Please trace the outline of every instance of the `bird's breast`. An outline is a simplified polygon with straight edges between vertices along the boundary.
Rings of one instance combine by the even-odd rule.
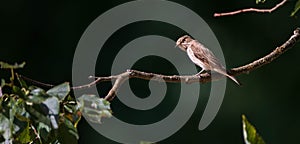
[[[205,65],[207,64],[204,64],[201,60],[196,57],[192,49],[193,48],[188,47],[187,50],[188,57],[192,60],[191,61],[200,67],[206,70],[207,70],[209,69],[210,68]]]

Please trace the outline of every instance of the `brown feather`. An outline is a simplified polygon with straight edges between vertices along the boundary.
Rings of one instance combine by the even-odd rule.
[[[181,48],[181,49],[186,51],[186,50],[190,48],[192,51],[189,50],[187,51],[190,59],[197,65],[203,69],[206,70],[214,71],[226,76],[232,80],[239,85],[241,85],[240,82],[229,73],[227,72],[225,68],[216,57],[212,52],[199,42],[196,40],[194,40],[190,37],[186,35],[184,36],[183,36],[177,40],[176,45]],[[190,57],[191,54],[192,52],[194,56]],[[199,59],[197,60],[194,59]]]

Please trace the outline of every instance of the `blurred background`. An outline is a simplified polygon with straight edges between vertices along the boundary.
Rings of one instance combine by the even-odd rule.
[[[300,79],[298,65],[300,50],[300,43],[273,62],[248,74],[244,74],[237,77],[244,85],[240,88],[232,82],[228,81],[225,97],[219,112],[213,122],[203,131],[198,131],[198,125],[207,101],[205,93],[209,91],[209,84],[203,84],[203,97],[199,100],[197,108],[190,120],[175,134],[159,143],[243,143],[241,115],[245,114],[267,143],[277,144],[284,143],[297,143],[300,125],[299,120],[300,100],[297,87]],[[78,41],[89,24],[104,12],[120,4],[127,2],[126,0],[110,1],[91,1],[51,0],[37,1],[12,0],[0,2],[0,31],[1,37],[0,42],[0,60],[12,63],[25,61],[28,65],[18,72],[35,80],[47,83],[56,84],[72,80],[72,60]],[[299,18],[289,16],[294,8],[296,1],[290,1],[272,13],[245,13],[237,15],[216,18],[212,16],[216,12],[226,12],[248,7],[271,8],[281,0],[267,0],[264,4],[256,5],[254,0],[235,0],[221,1],[217,0],[205,1],[191,0],[187,1],[179,0],[174,1],[194,11],[206,21],[215,34],[222,48],[228,67],[236,67],[253,61],[267,54],[287,40],[298,25],[299,28]],[[144,35],[162,35],[175,40],[186,33],[170,24],[152,21],[145,21],[128,25],[117,31],[105,44],[107,50],[99,54],[96,70],[98,76],[104,76],[109,75],[112,61],[116,53],[127,43],[134,39]],[[156,108],[145,112],[132,110],[121,104],[116,98],[112,103],[113,114],[123,120],[138,124],[146,124],[158,121],[167,116],[176,105],[176,95],[179,84],[168,84],[169,92],[161,104]],[[148,71],[166,74],[177,74],[174,66],[165,59],[153,56],[149,56],[139,60],[134,64],[133,68]],[[117,144],[110,140],[99,134],[83,119],[78,126],[80,138],[78,143],[94,143]],[[130,82],[135,95],[142,97],[150,93],[146,81],[132,79]],[[98,84],[99,95],[103,96],[109,91],[111,83]]]

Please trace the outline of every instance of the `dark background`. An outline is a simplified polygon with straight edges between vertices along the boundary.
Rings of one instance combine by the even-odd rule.
[[[198,131],[198,126],[207,98],[199,101],[197,109],[185,126],[172,136],[158,143],[243,143],[241,119],[241,115],[245,114],[256,127],[267,143],[277,144],[284,143],[297,143],[300,128],[299,119],[300,100],[298,91],[300,76],[299,63],[300,43],[272,63],[250,73],[237,77],[244,84],[240,88],[230,81],[228,82],[226,94],[220,110],[213,122],[203,131]],[[57,84],[67,81],[71,81],[72,75],[72,60],[78,42],[83,32],[93,20],[106,11],[127,1],[123,0],[101,1],[91,1],[51,0],[37,1],[12,0],[0,2],[0,36],[0,60],[12,63],[26,61],[26,68],[18,72],[36,80],[53,84]],[[289,16],[293,9],[296,1],[289,1],[282,7],[270,14],[246,13],[233,16],[216,18],[213,17],[214,12],[225,12],[248,7],[272,7],[281,0],[267,0],[266,4],[256,5],[254,0],[202,1],[192,0],[186,1],[176,1],[194,11],[206,21],[214,32],[222,47],[228,67],[240,66],[258,58],[270,52],[289,38],[294,30],[299,24],[299,18]],[[132,24],[121,29],[109,39],[106,45],[112,44],[119,47],[140,36],[154,34],[166,36],[175,40],[185,33],[169,24],[149,21]],[[140,124],[151,123],[164,118],[176,106],[176,102],[164,100],[160,107],[165,110],[155,109],[155,112],[146,111],[146,115],[141,112],[130,113],[127,107],[120,104],[117,99],[111,103],[115,115],[124,120],[131,120],[131,117],[137,118],[135,122]],[[176,74],[176,70],[168,61],[158,57],[147,57],[140,60],[135,64],[134,68],[167,74]],[[86,121],[82,120],[78,127],[80,138],[79,143],[116,143],[100,135],[88,125]],[[108,62],[99,61],[96,66],[102,69],[97,71],[98,76],[109,74],[109,64],[113,54],[107,54],[100,57]],[[141,91],[148,93],[146,81],[131,80],[133,87],[137,86],[135,92],[141,95]],[[109,89],[110,83],[97,85],[104,96]],[[176,84],[167,86],[175,88],[181,85]],[[149,67],[145,67],[143,63],[149,63]],[[147,114],[153,119],[144,118]],[[173,100],[178,98],[173,94]],[[206,83],[203,87],[210,87]]]

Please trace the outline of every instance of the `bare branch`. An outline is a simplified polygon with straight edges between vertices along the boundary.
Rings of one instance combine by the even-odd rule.
[[[36,84],[40,86],[49,87],[54,87],[54,85],[45,83],[35,80],[32,79],[22,75],[18,75],[18,76],[26,81],[28,81],[32,83]]]
[[[250,12],[266,13],[270,13],[277,9],[285,3],[287,2],[287,0],[283,0],[283,1],[277,4],[277,5],[270,9],[263,9],[251,8],[243,9],[235,11],[222,13],[216,13],[215,12],[214,17],[218,17],[225,16],[233,15],[241,13]]]
[[[226,76],[219,74],[214,74],[213,78],[209,73],[202,73],[200,76],[192,75],[181,76],[177,75],[164,75],[133,70],[127,70],[126,72],[116,75],[105,77],[89,77],[92,78],[96,78],[96,80],[88,84],[80,86],[72,87],[72,89],[78,89],[87,88],[92,86],[98,83],[106,81],[111,81],[115,80],[113,86],[104,99],[110,101],[114,99],[120,86],[127,80],[131,78],[135,78],[147,80],[151,80],[164,82],[175,83],[183,82],[188,83],[193,83],[197,82],[202,83],[206,83],[212,81],[218,80]],[[295,45],[298,40],[299,42],[300,36],[300,27],[294,30],[293,35],[283,44],[277,48],[267,55],[263,57],[248,64],[235,68],[231,69],[231,74],[234,76],[252,71],[271,62],[277,58],[285,52],[290,48]],[[26,80],[37,83],[37,82],[31,79],[27,78],[23,76]],[[38,83],[49,86],[50,85],[39,82]]]
[[[137,78],[147,80],[163,81],[168,82],[176,83],[180,82],[191,83],[197,82],[204,83],[210,82],[212,80],[217,80],[223,78],[224,78],[224,76],[220,74],[216,74],[213,78],[209,73],[204,73],[200,75],[200,79],[199,77],[195,75],[183,76],[176,75],[170,76],[152,73],[143,72],[135,70],[127,70],[127,71],[121,74],[112,77],[117,80],[116,81],[111,89],[105,98],[107,100],[111,101],[116,95],[118,89],[124,81],[130,78]],[[246,65],[231,69],[231,74],[235,76],[240,74],[247,73],[256,69],[271,62],[277,58],[285,52],[290,48],[296,44],[296,43],[300,38],[300,28],[297,28],[294,32],[294,33],[285,43],[278,47],[277,48],[267,55]],[[98,77],[97,80],[106,78],[108,77]]]
[[[210,80],[210,75],[207,73],[201,75],[201,78],[195,75],[182,76],[176,75],[170,76],[152,73],[150,73],[134,70],[128,70],[122,74],[116,75],[117,78],[112,88],[109,92],[105,98],[105,99],[109,101],[113,100],[116,95],[117,92],[119,87],[120,87],[123,82],[130,78],[137,78],[147,80],[151,80],[163,82],[170,82],[175,83],[182,82],[189,83],[198,82],[202,83],[209,82]],[[224,76],[223,75],[219,75],[216,77],[220,78]],[[100,79],[105,77],[99,77],[96,79]]]
[[[97,77],[96,80],[92,81],[91,83],[79,86],[76,86],[70,88],[74,90],[76,89],[79,89],[88,88],[98,83],[106,81],[111,81],[118,78],[117,76],[111,76],[107,77]],[[96,77],[90,76],[88,77],[90,78],[94,78]]]
[[[285,43],[278,47],[269,54],[257,60],[253,61],[253,62],[246,65],[231,69],[232,73],[235,75],[245,73],[247,73],[256,69],[266,64],[270,63],[277,58],[282,54],[288,50],[290,48],[295,45],[298,40],[299,42],[300,34],[300,28],[296,28],[298,29],[295,29],[293,34]]]
[[[35,127],[31,124],[30,124],[33,131],[36,136],[36,140],[37,138],[41,144],[42,142],[40,136]]]

